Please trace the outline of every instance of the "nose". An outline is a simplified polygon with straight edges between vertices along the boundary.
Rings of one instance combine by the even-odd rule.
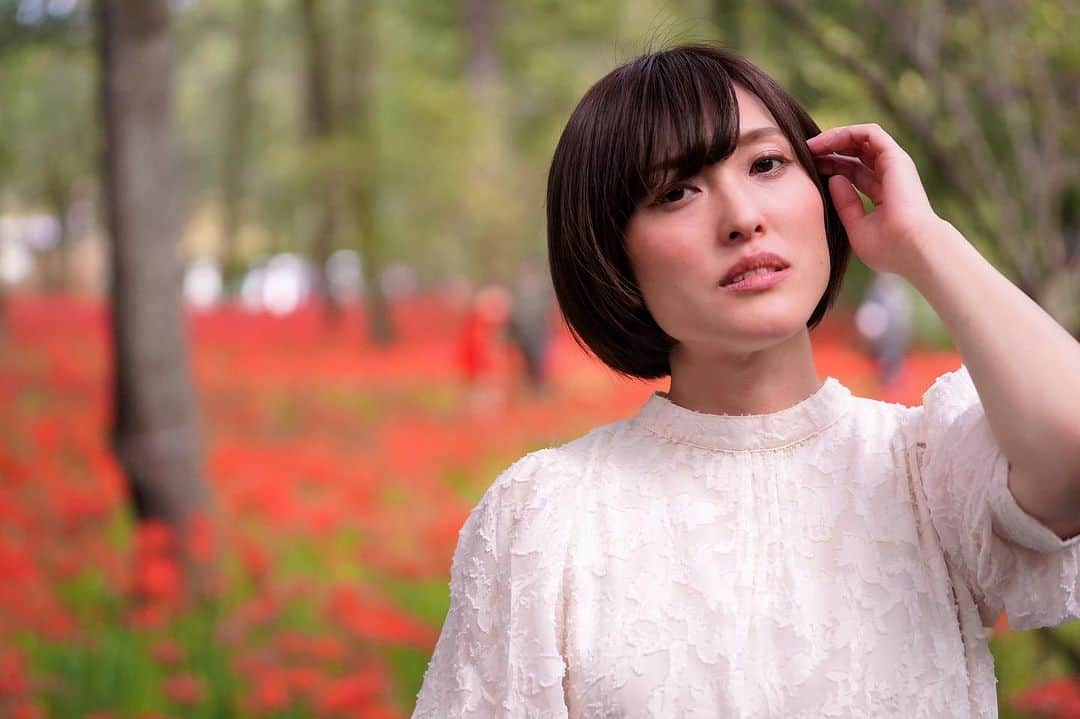
[[[764,218],[757,201],[752,192],[734,182],[730,182],[721,190],[720,215],[722,224],[719,229],[723,232],[727,241],[731,242],[748,240],[764,232]]]

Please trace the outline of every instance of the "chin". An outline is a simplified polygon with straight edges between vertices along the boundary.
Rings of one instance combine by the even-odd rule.
[[[813,308],[809,310],[796,312],[779,310],[770,312],[761,312],[749,313],[744,317],[740,317],[738,323],[728,322],[724,323],[724,329],[717,328],[725,334],[730,334],[747,336],[774,337],[782,338],[804,329]]]
[[[803,319],[792,318],[749,324],[741,323],[737,326],[727,323],[722,326],[714,326],[708,329],[684,334],[684,336],[695,336],[699,338],[697,342],[691,341],[690,344],[700,347],[708,347],[710,352],[721,354],[748,354],[762,351],[784,343],[807,331],[806,324],[809,314]]]

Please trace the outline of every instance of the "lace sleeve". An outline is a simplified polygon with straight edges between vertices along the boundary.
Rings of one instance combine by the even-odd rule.
[[[1080,617],[1080,535],[1064,540],[1022,509],[1008,487],[1009,463],[993,435],[980,400],[966,367],[942,375],[923,396],[919,426],[920,471],[929,506],[931,520],[941,539],[947,559],[956,566],[970,588],[985,626],[991,625],[1003,608],[1008,613],[1010,626],[1016,629],[1052,626]]]
[[[450,606],[418,696],[413,719],[433,717],[540,717],[553,719],[567,716],[562,683],[564,663],[560,649],[559,613],[562,557],[554,550],[559,502],[545,501],[537,489],[549,479],[544,459],[548,450],[527,455],[502,473],[472,511],[461,530],[451,566]]]

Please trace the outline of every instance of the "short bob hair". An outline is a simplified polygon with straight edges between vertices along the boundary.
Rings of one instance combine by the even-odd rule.
[[[667,169],[683,179],[728,156],[735,150],[739,118],[733,83],[738,83],[762,100],[789,141],[798,161],[817,185],[823,201],[830,266],[829,286],[806,324],[812,330],[836,299],[850,255],[850,245],[826,186],[826,177],[819,174],[805,141],[821,131],[799,102],[766,73],[732,50],[707,45],[686,45],[643,55],[613,70],[588,90],[571,115],[557,145],[548,177],[547,197],[548,251],[553,285],[561,310],[577,343],[621,375],[650,380],[670,374],[669,353],[677,342],[663,331],[647,309],[625,250],[625,229],[637,204],[657,189]]]

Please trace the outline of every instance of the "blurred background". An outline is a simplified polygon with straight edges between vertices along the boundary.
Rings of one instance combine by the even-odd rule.
[[[408,717],[446,610],[451,555],[464,517],[496,475],[518,457],[632,413],[663,383],[629,382],[607,371],[572,343],[554,305],[547,273],[544,200],[547,165],[569,112],[586,89],[619,62],[678,41],[718,41],[745,53],[791,90],[823,127],[877,121],[914,156],[935,209],[1075,336],[1080,337],[1079,122],[1078,6],[1066,0],[939,2],[803,2],[472,0],[0,0],[0,577],[0,716],[13,717]],[[872,273],[853,256],[839,304],[812,334],[819,369],[860,394],[914,405],[937,376],[961,363],[933,311],[901,278]],[[1080,717],[1080,634],[1075,623],[1051,630],[1011,633],[1004,615],[992,632],[1002,717]]]

